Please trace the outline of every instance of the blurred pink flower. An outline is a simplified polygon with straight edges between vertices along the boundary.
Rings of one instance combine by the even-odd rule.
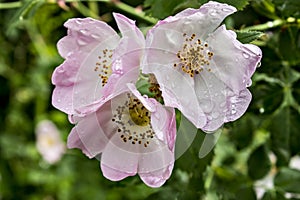
[[[138,173],[141,178],[148,186],[155,187],[159,187],[170,177],[174,163],[174,147],[176,131],[176,122],[174,109],[163,106],[154,99],[143,96],[138,92],[133,84],[127,84],[129,91],[118,95],[105,103],[94,113],[81,117],[73,116],[72,121],[77,123],[71,132],[68,138],[68,148],[79,148],[90,158],[101,155],[101,168],[104,176],[109,179],[115,181],[121,180],[129,176],[132,176]]]
[[[213,131],[219,128],[224,123],[238,119],[246,110],[251,100],[251,94],[247,88],[251,83],[251,77],[260,61],[262,56],[262,52],[257,46],[249,44],[243,44],[237,40],[235,32],[226,29],[225,25],[219,26],[225,17],[235,12],[237,9],[229,5],[211,1],[201,6],[199,9],[187,9],[174,16],[171,16],[157,23],[148,33],[146,39],[146,48],[141,72],[154,74],[160,86],[165,105],[177,108],[197,127],[205,131]]]
[[[51,164],[53,164],[59,161],[64,153],[65,153],[65,148],[66,150],[65,144],[61,139],[59,131],[53,122],[52,122],[48,120],[43,120],[38,123],[35,130],[37,139],[36,144],[37,149],[42,156],[45,161]]]
[[[113,29],[104,22],[88,18],[81,19],[77,18],[68,20],[65,25],[68,29],[68,35],[61,39],[57,44],[60,55],[66,60],[54,70],[52,81],[55,86],[52,98],[52,104],[58,109],[68,114],[84,115],[94,111],[100,106],[108,100],[119,94],[127,88],[125,83],[132,82],[136,83],[139,73],[140,58],[144,47],[144,37],[140,30],[135,26],[135,22],[120,14],[113,13],[114,17],[116,21],[122,36],[121,38]]]

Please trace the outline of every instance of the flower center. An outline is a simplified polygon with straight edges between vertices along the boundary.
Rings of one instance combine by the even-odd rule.
[[[133,97],[131,94],[127,93],[126,98],[121,105],[118,105],[113,111],[113,116],[112,120],[117,126],[117,131],[120,135],[120,139],[125,143],[129,142],[134,145],[135,144],[142,145],[147,148],[150,143],[150,140],[153,139],[155,134],[152,128],[151,123],[150,113],[137,98]]]
[[[98,75],[102,80],[102,87],[104,87],[107,82],[109,77],[112,73],[110,62],[112,57],[112,54],[113,50],[104,49],[100,54],[98,57],[98,63],[97,61],[95,65],[94,71],[98,73]]]
[[[182,71],[190,75],[190,77],[194,77],[196,73],[197,74],[198,74],[205,69],[206,69],[211,72],[211,68],[209,68],[210,62],[208,62],[212,59],[213,55],[213,52],[211,52],[208,44],[206,43],[202,44],[202,42],[200,38],[196,38],[196,34],[192,34],[191,36],[187,36],[186,32],[182,35],[185,39],[185,43],[184,41],[182,49],[178,51],[177,56],[180,61],[176,63],[174,63],[174,67],[180,67]]]

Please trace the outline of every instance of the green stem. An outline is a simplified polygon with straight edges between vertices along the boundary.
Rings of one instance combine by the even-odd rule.
[[[277,20],[267,22],[263,24],[256,25],[244,28],[243,30],[256,30],[261,31],[276,27],[280,26],[285,23],[285,21],[281,19],[275,19]]]
[[[158,20],[154,18],[146,16],[144,12],[140,11],[138,11],[134,8],[124,3],[120,2],[116,2],[115,4],[114,2],[115,7],[134,16],[137,18],[139,18],[147,22],[152,24],[156,24]]]
[[[0,3],[0,9],[10,9],[17,8],[21,7],[22,3],[23,2],[17,1],[19,2],[14,2],[4,3]]]

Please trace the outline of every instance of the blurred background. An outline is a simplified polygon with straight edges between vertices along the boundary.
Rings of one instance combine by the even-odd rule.
[[[163,187],[154,189],[148,187],[136,176],[117,182],[106,180],[101,173],[98,160],[85,157],[78,149],[66,149],[66,139],[72,127],[68,121],[66,115],[52,107],[51,102],[52,85],[51,76],[54,69],[63,62],[56,49],[56,42],[67,34],[63,24],[66,20],[73,17],[92,17],[106,22],[116,28],[115,23],[112,18],[112,12],[119,12],[136,21],[138,26],[145,32],[159,20],[189,7],[197,8],[208,0],[96,0],[92,1],[60,0],[36,0],[4,1],[0,0],[0,95],[1,99],[0,120],[0,200],[79,200],[158,199],[205,199],[209,200],[226,199],[275,199],[300,199],[300,71],[300,0],[218,0],[238,7],[239,11],[227,18],[224,22],[227,27],[236,31],[241,42],[257,44],[263,50],[262,63],[253,77],[253,82],[250,88],[253,98],[249,108],[245,115],[237,121],[226,124],[214,149],[206,157],[199,159],[198,153],[205,134],[199,131],[191,147],[176,161],[172,176]]]

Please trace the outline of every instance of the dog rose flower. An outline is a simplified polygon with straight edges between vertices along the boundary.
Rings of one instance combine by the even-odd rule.
[[[138,92],[133,84],[127,84],[129,91],[118,95],[106,102],[95,112],[83,117],[74,117],[72,121],[77,123],[71,132],[68,138],[68,148],[80,148],[88,157],[101,157],[101,168],[104,176],[109,179],[114,181],[118,181],[130,176],[138,174],[147,185],[153,187],[159,187],[170,177],[174,163],[174,146],[176,134],[176,125],[175,112],[173,108],[165,107],[159,103],[154,99],[143,96]]]
[[[211,1],[201,6],[199,9],[187,9],[175,15],[158,22],[148,33],[146,39],[146,48],[142,68],[142,72],[146,74],[154,74],[160,86],[165,105],[177,108],[197,127],[205,131],[214,131],[227,122],[236,120],[245,112],[251,100],[251,94],[247,88],[251,83],[251,77],[260,61],[262,56],[261,50],[257,46],[250,44],[243,44],[236,39],[236,34],[232,31],[226,29],[225,25],[219,26],[225,17],[235,12],[237,9],[229,5]]]
[[[55,69],[52,77],[52,81],[55,86],[52,98],[52,103],[55,107],[68,114],[75,114],[82,115],[87,114],[95,110],[109,99],[117,95],[127,88],[125,83],[136,82],[139,73],[140,59],[144,46],[144,37],[133,21],[120,14],[113,13],[122,36],[121,38],[110,26],[103,22],[89,18],[76,18],[68,20],[65,25],[68,29],[68,35],[61,39],[57,44],[60,55],[66,60],[60,66]]]

